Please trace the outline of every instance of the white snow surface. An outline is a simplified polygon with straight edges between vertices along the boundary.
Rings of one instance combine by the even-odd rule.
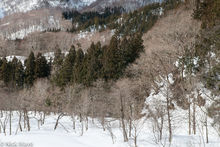
[[[24,62],[26,59],[27,58],[23,56],[19,56],[11,55],[12,56],[7,56],[6,58],[8,62],[11,62],[14,58],[15,56],[20,62],[21,60],[21,62],[24,66]]]
[[[7,125],[7,134],[0,134],[0,145],[4,147],[9,147],[5,144],[13,144],[18,146],[22,143],[31,147],[78,147],[125,147],[134,146],[132,137],[128,140],[130,141],[126,143],[123,142],[122,132],[119,128],[119,121],[112,121],[111,123],[114,141],[114,144],[111,138],[110,134],[108,130],[104,131],[103,130],[100,123],[101,122],[96,119],[93,124],[91,119],[89,119],[89,128],[86,132],[85,127],[83,135],[81,135],[81,124],[77,118],[75,131],[72,127],[72,122],[70,117],[65,116],[61,119],[57,129],[54,131],[54,126],[58,115],[53,115],[46,116],[45,124],[38,128],[38,119],[40,118],[40,114],[34,115],[34,112],[29,112],[30,119],[31,131],[30,132],[24,131],[22,132],[18,131],[16,135],[16,131],[18,128],[18,112],[13,112],[12,119],[12,135],[9,135],[9,125]],[[176,147],[187,147],[191,146],[198,147],[204,145],[202,141],[202,136],[198,135],[187,135],[186,125],[182,122],[181,122],[176,129],[171,146]],[[150,122],[146,122],[142,119],[133,123],[137,126],[139,125],[138,130],[139,135],[138,138],[138,147],[157,147],[162,145],[154,143],[154,134],[152,134],[152,125]],[[211,147],[219,147],[220,143],[220,139],[215,136],[215,132],[210,128],[210,143],[204,146]],[[0,120],[3,121],[5,117],[1,117]],[[168,145],[166,138],[165,140],[165,144]],[[4,116],[6,116],[5,114],[10,112],[4,112]],[[108,118],[109,121],[114,119]]]

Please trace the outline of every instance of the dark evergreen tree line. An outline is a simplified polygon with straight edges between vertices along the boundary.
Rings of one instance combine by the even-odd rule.
[[[124,8],[122,7],[114,7],[112,8],[108,7],[103,10],[104,11],[99,12],[95,11],[85,12],[81,13],[75,10],[73,11],[64,11],[62,14],[63,18],[71,20],[73,25],[71,29],[66,31],[68,31],[73,32],[86,29],[90,27],[90,26],[94,26],[97,28],[100,26],[105,27],[103,26],[111,22],[116,20],[124,11]]]
[[[116,80],[122,76],[126,67],[131,63],[135,61],[139,56],[144,47],[143,46],[142,34],[136,34],[128,37],[125,37],[121,39],[117,36],[113,36],[111,40],[109,45],[105,46],[101,46],[100,42],[94,44],[93,42],[85,54],[81,48],[76,51],[74,45],[70,50],[68,55],[64,58],[64,56],[59,49],[56,51],[53,66],[56,71],[53,76],[53,80],[57,85],[62,87],[66,85],[75,83],[82,84],[89,86],[98,79],[105,79],[106,81],[111,80]]]
[[[144,7],[129,13],[125,13],[122,17],[122,20],[117,22],[117,21],[113,23],[115,24],[109,25],[113,28],[111,29],[116,29],[117,33],[125,36],[130,34],[137,33],[145,33],[153,27],[153,26],[157,21],[160,16],[168,10],[176,8],[181,2],[181,0],[166,0],[162,3],[154,3],[144,6]]]
[[[7,61],[7,59],[6,58],[0,59],[0,80],[2,80],[6,86],[16,89],[20,89],[24,87],[24,86],[29,87],[33,85],[34,81],[38,78],[44,78],[49,76],[51,67],[50,68],[50,63],[48,63],[45,57],[40,53],[38,54],[36,58],[35,57],[33,52],[31,52],[29,56],[25,61],[25,62],[24,66],[15,56],[12,61]]]
[[[46,33],[46,31],[49,32],[60,32],[62,30],[59,28],[50,28],[45,31]]]
[[[71,19],[73,25],[71,29],[66,31],[68,31],[72,32],[89,29],[90,27],[94,26],[100,31],[107,29],[115,29],[117,33],[124,36],[136,33],[144,33],[148,31],[156,22],[158,18],[162,12],[165,13],[166,11],[174,8],[177,7],[181,0],[166,0],[162,3],[155,3],[144,6],[144,7],[137,10],[130,12],[124,13],[122,13],[126,11],[121,7],[107,8],[102,12],[100,13],[95,11],[89,12],[80,13],[77,11],[67,11],[63,12],[63,17],[66,19]]]

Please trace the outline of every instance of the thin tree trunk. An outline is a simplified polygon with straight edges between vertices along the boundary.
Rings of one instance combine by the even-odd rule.
[[[162,140],[163,130],[163,123],[164,119],[162,115],[161,117],[161,121],[160,134],[160,140]]]
[[[93,98],[91,98],[92,104],[92,122],[94,125],[94,109]]]
[[[82,122],[81,120],[81,136],[83,136],[84,130],[83,120]]]
[[[135,134],[134,141],[135,147],[137,147],[137,129],[135,127]]]
[[[127,133],[125,127],[124,114],[123,100],[122,99],[121,93],[120,94],[121,109],[121,116],[122,126],[123,132],[124,142],[127,142],[128,140]]]
[[[171,143],[172,140],[171,116],[170,116],[170,109],[169,108],[170,101],[169,101],[168,95],[167,95],[167,116],[168,116],[169,142]],[[168,93],[167,93],[168,94]]]
[[[101,122],[103,129],[104,132],[105,130],[105,118],[103,113],[101,120]]]
[[[73,113],[72,118],[73,124],[73,128],[75,131],[75,117]]]
[[[39,112],[40,116],[40,120],[38,120],[38,124],[39,124],[38,128],[40,128],[41,125],[42,127],[43,121],[43,113]]]
[[[46,114],[45,113],[47,112],[43,112],[43,117],[42,124],[41,124],[42,126],[45,122],[45,118]]]
[[[132,105],[130,105],[130,112],[129,125],[129,137],[131,137],[132,123],[132,112],[133,114],[132,109]]]
[[[194,96],[193,98],[193,133],[196,134],[196,119],[195,112],[196,114],[195,110],[196,111],[195,98]]]
[[[209,143],[208,132],[208,128],[207,115],[206,117],[205,125],[206,129],[206,143]]]
[[[26,111],[26,115],[27,127],[28,131],[30,131],[30,123],[28,113],[27,109]]]
[[[10,108],[9,119],[9,125],[10,129],[9,127],[10,131],[10,136],[12,133],[12,124],[11,120],[12,114],[11,115],[12,112]]]
[[[132,124],[132,121],[130,117],[129,119],[129,137],[131,137]]]
[[[26,117],[25,110],[23,110],[23,121],[24,129],[26,129]]]
[[[188,123],[189,123],[189,126],[188,126],[189,128],[188,128],[189,129],[189,135],[191,135],[191,110],[190,110],[191,109],[190,100],[189,100],[189,108],[188,108]],[[190,98],[189,98],[190,99]]]
[[[22,112],[19,112],[19,128],[22,133],[21,119],[22,117]]]
[[[82,114],[80,112],[80,122],[82,122]]]
[[[56,123],[54,129],[55,130],[56,130],[59,123],[60,118],[64,117],[63,116],[63,113],[61,113],[58,117],[56,121]]]
[[[88,129],[88,116],[86,116],[86,132]]]

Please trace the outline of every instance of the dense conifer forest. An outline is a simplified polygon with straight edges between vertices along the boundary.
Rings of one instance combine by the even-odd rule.
[[[77,11],[64,11],[62,15],[66,19],[72,20],[72,29],[66,31],[72,32],[76,32],[82,30],[86,30],[91,31],[91,29],[95,29],[101,31],[105,30],[106,29],[112,29],[116,30],[116,33],[122,35],[127,35],[132,34],[137,32],[142,33],[146,33],[155,23],[161,14],[167,11],[176,7],[180,4],[180,0],[169,0],[159,4],[161,3],[156,3],[150,4],[144,7],[134,11],[130,12],[125,12],[125,10],[121,7],[106,8],[101,12],[85,12],[81,13]]]
[[[111,80],[117,80],[122,76],[125,69],[129,64],[134,62],[135,60],[143,50],[143,42],[141,34],[137,34],[122,38],[118,36],[113,36],[111,40],[109,45],[103,47],[100,42],[94,44],[93,42],[85,54],[79,45],[77,51],[73,45],[66,56],[62,53],[60,49],[56,50],[54,59],[47,61],[45,57],[39,52],[36,57],[32,51],[29,56],[25,61],[24,65],[15,57],[10,63],[4,58],[0,60],[0,72],[1,78],[7,86],[12,86],[15,88],[29,87],[33,85],[34,81],[39,78],[49,78],[58,86],[62,87],[68,84],[72,83],[83,84],[88,86],[98,79]],[[51,71],[53,71],[54,75],[51,75]],[[51,61],[54,60],[54,62]]]

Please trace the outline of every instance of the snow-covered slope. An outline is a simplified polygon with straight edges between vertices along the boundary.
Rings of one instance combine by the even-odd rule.
[[[97,0],[1,0],[0,3],[0,9],[2,9],[6,15],[18,12],[25,12],[36,9],[43,8],[55,7],[66,8],[70,8],[81,9],[84,7],[89,5],[95,1]]]
[[[21,13],[13,14],[9,16],[6,16],[0,20],[0,36],[5,39],[12,40],[18,39],[22,39],[29,34],[35,32],[40,32],[45,31],[49,29],[55,29],[66,30],[69,25],[70,27],[71,23],[72,22],[65,20],[62,19],[62,12],[61,10],[53,9],[52,8],[48,9],[44,8],[46,9],[33,10],[29,12],[25,13]]]
[[[88,5],[88,10],[86,11],[91,10],[98,10],[102,9],[106,7],[121,6],[127,10],[127,11],[131,11],[146,5],[152,3],[157,2],[161,2],[164,0],[97,0],[97,1],[93,3],[89,6]]]
[[[153,2],[160,2],[163,0],[0,0],[0,37],[6,39],[11,40],[22,39],[29,34],[36,32],[40,32],[45,31],[50,29],[65,30],[69,28],[71,21],[68,22],[62,19],[62,9],[75,9],[85,11],[101,10],[106,7],[121,6],[128,10],[133,10]]]
[[[133,10],[140,7],[153,2],[161,2],[164,0],[1,0],[0,3],[0,15],[2,10],[6,16],[7,15],[19,12],[27,12],[31,10],[42,8],[46,8],[57,7],[67,9],[65,8],[73,9],[82,10],[85,8],[89,8],[86,10],[96,10],[107,7],[117,6],[121,6],[125,8],[127,10]]]

